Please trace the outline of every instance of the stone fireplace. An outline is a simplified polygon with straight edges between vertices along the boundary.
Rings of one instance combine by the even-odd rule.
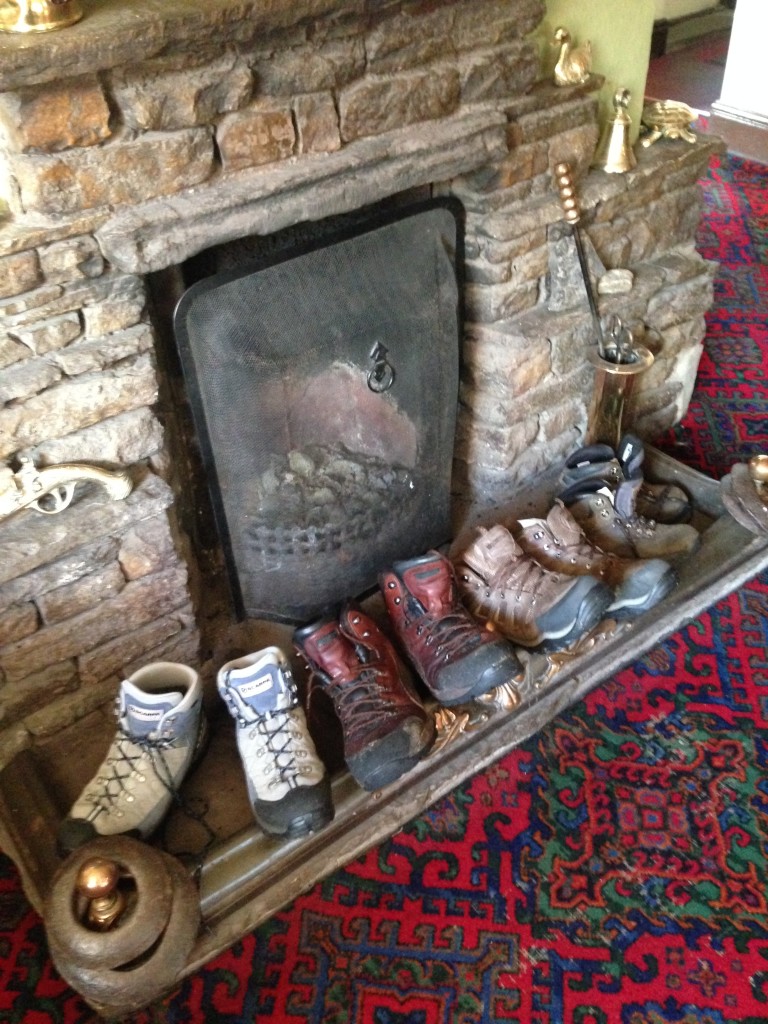
[[[104,723],[120,677],[151,660],[184,661],[211,673],[231,652],[284,639],[270,624],[233,621],[222,585],[221,565],[167,321],[183,289],[180,265],[207,248],[382,204],[435,196],[455,197],[464,207],[464,327],[453,481],[456,508],[492,508],[583,441],[593,376],[586,354],[593,342],[588,306],[579,287],[554,295],[551,270],[563,237],[562,212],[551,178],[554,164],[567,160],[579,182],[583,227],[604,269],[630,268],[632,291],[602,297],[600,311],[647,323],[658,340],[655,362],[634,396],[633,424],[649,439],[682,418],[693,386],[711,294],[712,268],[694,252],[701,178],[716,142],[663,143],[640,152],[637,170],[622,176],[588,170],[598,137],[596,75],[586,86],[557,88],[546,74],[531,34],[545,15],[540,0],[217,0],[203,5],[181,0],[166,10],[150,0],[85,0],[83,21],[50,37],[0,37],[0,190],[10,209],[0,229],[0,461],[12,468],[21,455],[42,466],[75,461],[130,470],[135,489],[121,502],[84,486],[69,509],[51,517],[27,509],[0,524],[0,761],[31,751],[64,794],[74,785],[61,761],[62,745]]]

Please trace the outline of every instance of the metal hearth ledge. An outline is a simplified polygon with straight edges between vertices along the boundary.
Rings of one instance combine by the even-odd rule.
[[[322,879],[395,832],[462,781],[486,767],[542,729],[561,712],[682,627],[768,566],[768,537],[752,535],[727,514],[720,499],[718,482],[687,468],[671,458],[647,446],[645,469],[649,480],[681,483],[694,498],[694,523],[701,531],[700,550],[678,565],[679,585],[662,603],[632,623],[604,623],[570,655],[528,657],[522,704],[516,711],[475,703],[450,737],[439,740],[437,750],[403,778],[374,794],[363,792],[346,773],[334,781],[335,819],[317,835],[287,843],[275,843],[255,827],[246,829],[218,845],[203,867],[201,878],[201,910],[206,925],[187,965],[190,973]],[[510,521],[524,516],[545,514],[552,501],[540,490],[518,495],[507,509],[497,508],[490,515],[489,522]]]

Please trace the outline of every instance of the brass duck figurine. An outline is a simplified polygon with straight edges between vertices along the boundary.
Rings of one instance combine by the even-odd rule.
[[[589,79],[591,72],[592,55],[591,42],[588,40],[578,46],[573,47],[570,31],[560,26],[554,33],[555,44],[559,46],[559,54],[554,70],[554,83],[559,86],[565,86],[582,84]]]

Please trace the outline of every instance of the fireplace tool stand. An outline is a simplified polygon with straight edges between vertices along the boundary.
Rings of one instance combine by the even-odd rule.
[[[595,384],[587,422],[587,443],[603,442],[614,448],[618,446],[623,430],[625,415],[637,377],[650,368],[654,360],[653,354],[644,346],[637,344],[631,332],[618,316],[613,315],[606,331],[603,327],[589,271],[588,261],[580,229],[580,211],[570,165],[564,161],[555,165],[555,179],[566,221],[570,225],[585,288],[597,346],[589,351],[589,360],[596,370]]]

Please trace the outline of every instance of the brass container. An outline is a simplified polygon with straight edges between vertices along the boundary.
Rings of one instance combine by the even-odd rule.
[[[80,20],[84,14],[79,0],[0,0],[0,31],[11,33],[26,33],[51,31],[69,26]]]
[[[637,377],[650,368],[654,361],[654,355],[645,346],[635,345],[636,360],[631,363],[614,363],[600,357],[596,349],[590,349],[589,360],[596,369],[594,390],[587,421],[587,443],[604,443],[616,449],[626,428],[625,413]]]

